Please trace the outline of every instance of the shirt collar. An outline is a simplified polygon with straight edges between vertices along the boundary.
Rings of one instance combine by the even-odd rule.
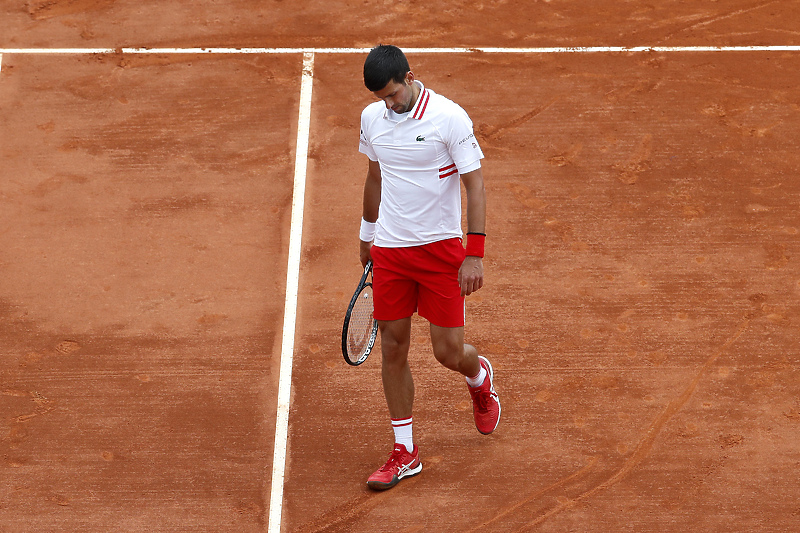
[[[419,87],[420,91],[416,102],[412,109],[406,113],[402,114],[395,113],[389,109],[384,109],[384,118],[391,119],[395,119],[395,121],[402,121],[410,118],[418,120],[422,119],[425,113],[430,97],[430,91],[425,88],[423,83],[418,80],[414,80],[414,83]]]

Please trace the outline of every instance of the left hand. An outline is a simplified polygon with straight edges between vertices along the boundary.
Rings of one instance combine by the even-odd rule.
[[[458,279],[461,290],[461,296],[467,296],[481,288],[483,285],[483,280],[484,276],[482,258],[475,256],[467,256],[463,262],[459,270]]]

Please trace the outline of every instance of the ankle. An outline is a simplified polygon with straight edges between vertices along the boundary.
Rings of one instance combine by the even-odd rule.
[[[409,453],[413,453],[414,444],[413,443],[413,420],[411,416],[407,418],[399,419],[392,418],[391,421],[394,433],[395,441],[395,445],[403,445]]]
[[[480,369],[477,375],[470,377],[466,377],[467,384],[471,387],[474,388],[481,386],[484,382],[488,374],[485,368],[481,364]]]

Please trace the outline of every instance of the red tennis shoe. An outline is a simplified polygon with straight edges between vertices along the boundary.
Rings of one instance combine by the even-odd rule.
[[[468,387],[473,400],[473,412],[476,425],[479,432],[483,434],[491,434],[497,426],[499,422],[501,410],[499,399],[493,387],[493,370],[491,365],[485,357],[479,356],[481,366],[487,370],[487,376],[482,385],[475,387]]]
[[[412,452],[408,452],[405,446],[401,444],[395,444],[395,447],[388,460],[385,464],[369,477],[367,484],[372,490],[385,490],[393,487],[403,478],[413,476],[421,472],[422,466],[419,456],[418,446],[415,445]]]

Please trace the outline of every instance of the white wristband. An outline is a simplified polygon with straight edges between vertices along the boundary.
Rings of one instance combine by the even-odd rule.
[[[372,242],[375,236],[377,223],[375,222],[368,222],[362,218],[361,220],[360,233],[360,240],[366,242]]]

